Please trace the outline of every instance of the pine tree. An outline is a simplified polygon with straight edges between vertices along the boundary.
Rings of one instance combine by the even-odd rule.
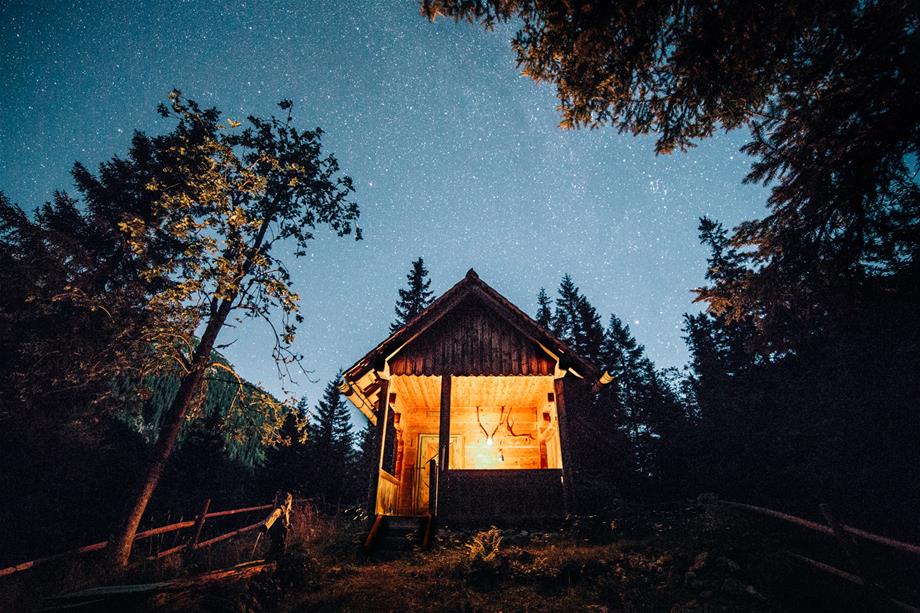
[[[380,457],[376,454],[375,441],[376,433],[375,428],[369,420],[363,429],[358,433],[357,450],[354,456],[352,485],[355,500],[361,500],[367,494],[368,480]]]
[[[639,478],[645,481],[651,478],[659,481],[664,480],[672,485],[680,478],[675,475],[679,466],[678,458],[682,457],[684,431],[681,427],[685,413],[678,401],[677,394],[666,378],[657,371],[652,361],[646,356],[644,347],[636,341],[629,329],[617,316],[611,315],[604,337],[601,353],[601,364],[615,378],[606,394],[613,410],[617,411],[616,422],[629,440],[635,469]]]
[[[552,331],[557,338],[570,345],[574,345],[575,333],[576,310],[579,297],[579,291],[569,274],[565,274],[560,284],[555,310],[551,325]]]
[[[589,413],[598,430],[606,430],[603,437],[611,444],[606,449],[607,455],[588,470],[600,481],[616,480],[618,487],[646,486],[650,479],[674,491],[680,485],[686,452],[686,412],[679,401],[673,374],[665,375],[657,371],[653,362],[646,356],[644,347],[637,342],[626,325],[615,315],[611,315],[608,328],[604,329],[598,312],[575,284],[570,275],[566,274],[560,284],[554,310],[550,318],[549,299],[543,290],[538,296],[539,316],[549,321],[553,332],[580,355],[614,376],[614,382],[602,388],[592,402]],[[610,455],[611,448],[621,449],[623,453]],[[632,480],[624,473],[632,473]]]
[[[374,457],[374,444],[376,435],[375,428],[369,420],[358,436],[358,449],[357,456],[359,461],[369,467],[373,465]]]
[[[599,314],[584,295],[579,295],[575,305],[574,347],[578,354],[592,362],[599,362],[604,338],[604,331]]]
[[[353,486],[349,482],[352,475],[355,456],[354,447],[354,439],[348,406],[337,385],[341,378],[341,371],[325,387],[322,398],[317,404],[308,422],[308,455],[310,459],[310,471],[314,492],[321,495],[327,502],[338,504],[352,495]]]
[[[424,310],[432,302],[433,292],[429,290],[431,282],[428,278],[428,271],[424,265],[423,258],[419,257],[412,265],[411,269],[407,276],[408,285],[407,289],[399,289],[399,298],[395,307],[396,321],[390,325],[390,333],[396,331]]]
[[[561,340],[569,345],[580,355],[590,361],[597,361],[600,355],[604,332],[600,317],[595,309],[574,283],[570,275],[566,274],[561,281],[556,302],[555,312],[549,318],[549,299],[542,290],[540,299],[541,311],[538,315],[548,319],[553,333]]]
[[[551,301],[546,292],[545,288],[541,287],[537,297],[538,307],[536,315],[536,321],[545,328],[550,329],[552,320]]]
[[[602,364],[605,370],[613,375],[612,391],[619,409],[621,422],[631,436],[635,436],[639,430],[638,415],[638,397],[640,393],[641,374],[644,364],[647,360],[644,355],[644,347],[638,344],[628,328],[617,316],[612,314],[604,338],[601,352],[602,356]]]
[[[309,441],[314,448],[341,454],[346,450],[351,450],[354,440],[349,410],[345,400],[340,391],[337,384],[341,377],[341,370],[336,377],[328,382],[324,390],[322,399],[318,402],[308,428]]]

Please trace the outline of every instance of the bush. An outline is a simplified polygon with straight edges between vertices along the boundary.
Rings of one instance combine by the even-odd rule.
[[[470,542],[464,545],[469,551],[470,560],[475,563],[481,561],[487,562],[493,560],[499,554],[501,541],[503,537],[501,530],[494,526],[488,530],[479,532],[475,534]]]
[[[506,556],[500,556],[500,548],[503,536],[501,531],[493,525],[489,530],[477,532],[469,542],[464,544],[469,552],[468,580],[471,585],[477,589],[485,591],[494,589],[497,585],[500,576],[508,570],[509,562]]]

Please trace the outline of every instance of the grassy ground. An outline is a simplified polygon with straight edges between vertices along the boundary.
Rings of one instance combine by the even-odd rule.
[[[119,610],[196,611],[650,611],[680,612],[739,611],[863,611],[867,606],[860,594],[833,578],[825,578],[790,561],[781,551],[788,546],[839,566],[831,543],[792,536],[788,531],[713,505],[689,503],[664,507],[637,507],[613,519],[579,518],[556,530],[495,529],[486,531],[454,530],[444,526],[430,552],[416,549],[395,560],[361,554],[359,547],[366,521],[341,519],[334,522],[304,510],[296,514],[288,552],[272,570],[250,579],[168,594],[133,603],[120,603]],[[253,547],[249,539],[207,564],[212,568],[224,561],[234,563]],[[203,570],[200,565],[170,570],[183,575]]]
[[[355,561],[326,568],[308,588],[289,590],[280,603],[284,610],[339,611],[437,610],[442,611],[607,611],[788,610],[765,595],[766,589],[758,579],[759,568],[745,568],[736,558],[746,553],[728,545],[724,534],[716,534],[718,519],[703,513],[680,512],[650,513],[640,522],[583,519],[556,531],[495,530],[476,533],[444,530],[433,551],[419,552],[398,561]]]
[[[716,507],[691,504],[662,509],[640,508],[614,519],[581,518],[552,531],[510,529],[475,532],[442,528],[435,546],[429,551],[416,550],[396,560],[362,556],[358,549],[364,523],[340,524],[333,530],[316,523],[294,530],[290,551],[280,562],[276,571],[244,584],[196,594],[192,602],[185,598],[173,610],[242,611],[272,610],[291,611],[698,611],[800,611],[800,605],[774,593],[774,583],[787,573],[780,556],[765,554],[776,547],[750,526],[725,516]]]

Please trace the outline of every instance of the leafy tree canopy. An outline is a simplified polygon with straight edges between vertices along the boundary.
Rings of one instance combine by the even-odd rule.
[[[554,3],[531,0],[422,0],[422,13],[430,18],[443,15],[487,26],[511,20],[520,25],[512,44],[524,75],[555,85],[564,128],[612,126],[634,134],[655,134],[658,153],[684,149],[720,130],[747,126],[753,138],[742,148],[756,159],[745,181],[772,185],[768,217],[741,225],[731,238],[746,272],[730,286],[714,285],[698,293],[716,311],[737,319],[750,316],[778,346],[795,342],[797,330],[788,328],[789,320],[815,318],[868,277],[883,277],[910,267],[920,247],[920,191],[916,179],[920,137],[920,5],[909,0],[874,1],[688,2],[599,2],[588,0]]]
[[[145,188],[152,181],[161,180],[175,144],[172,134],[154,138],[135,132],[127,155],[102,163],[96,175],[77,162],[71,171],[79,199],[60,191],[30,216],[0,193],[0,285],[5,289],[0,296],[0,365],[0,404],[10,413],[27,406],[30,420],[56,422],[93,420],[124,405],[127,394],[111,385],[115,380],[129,378],[137,381],[162,369],[164,364],[151,352],[146,332],[153,322],[153,314],[147,307],[150,297],[168,288],[172,282],[164,278],[143,278],[141,272],[149,265],[158,265],[181,251],[179,243],[166,237],[147,248],[148,260],[133,256],[118,225],[127,217],[151,221],[155,215],[157,193]]]
[[[167,160],[161,176],[147,182],[144,188],[155,193],[151,216],[127,215],[118,223],[132,258],[142,263],[138,277],[149,284],[160,282],[164,288],[151,296],[146,307],[154,320],[147,327],[147,340],[163,358],[177,363],[181,381],[155,446],[151,463],[136,500],[115,540],[111,561],[122,567],[127,564],[133,536],[175,444],[183,421],[200,400],[208,373],[221,369],[237,380],[241,396],[248,389],[232,368],[211,358],[220,334],[227,323],[252,318],[264,320],[275,334],[274,358],[281,375],[290,375],[291,364],[299,364],[300,357],[292,348],[297,324],[303,320],[286,263],[277,255],[276,246],[287,241],[296,257],[304,254],[317,226],[327,226],[340,236],[353,234],[360,239],[357,205],[349,199],[354,185],[349,177],[340,175],[337,160],[321,151],[321,129],[301,130],[294,125],[290,100],[278,104],[286,116],[266,119],[250,116],[246,127],[229,117],[224,123],[217,109],[204,109],[174,90],[159,108],[160,115],[176,122],[165,143]],[[275,437],[285,413],[272,405],[269,395],[259,397],[278,417],[270,431]],[[181,246],[160,256],[154,248],[162,243]],[[194,335],[200,325],[203,329],[196,343]]]

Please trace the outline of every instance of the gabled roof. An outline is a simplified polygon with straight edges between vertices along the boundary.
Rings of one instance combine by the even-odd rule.
[[[387,361],[461,305],[473,298],[477,299],[523,336],[536,343],[557,362],[558,369],[570,369],[580,376],[595,380],[598,373],[596,367],[575,353],[572,349],[482,280],[474,270],[470,269],[465,277],[432,303],[423,311],[376,346],[343,374],[343,387],[352,387],[372,371],[382,372],[386,369]],[[359,392],[368,402],[375,390],[365,385]]]

